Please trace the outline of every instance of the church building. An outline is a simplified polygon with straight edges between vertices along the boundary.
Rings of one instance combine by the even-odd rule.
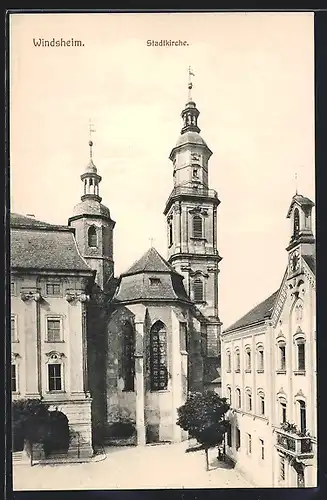
[[[315,487],[317,483],[317,409],[316,332],[316,310],[315,241],[312,224],[312,210],[314,203],[305,196],[294,194],[287,215],[290,222],[290,239],[287,249],[287,265],[279,289],[221,333],[223,393],[229,400],[232,408],[230,415],[232,426],[227,438],[227,453],[237,466],[259,486],[268,487]]]
[[[198,123],[199,111],[190,94],[193,83],[189,83],[189,98],[181,114],[183,123],[180,135],[169,156],[172,163],[173,187],[163,211],[167,224],[167,260],[152,247],[118,277],[114,276],[114,222],[100,195],[101,178],[93,161],[93,142],[89,141],[90,161],[81,176],[82,186],[81,201],[75,206],[66,226],[57,226],[11,213],[11,286],[12,366],[12,389],[14,398],[41,397],[67,415],[71,428],[81,435],[85,454],[92,454],[92,441],[142,445],[157,442],[177,442],[186,438],[185,434],[177,424],[177,408],[183,404],[189,391],[209,389],[220,391],[220,323],[218,311],[218,280],[220,256],[217,247],[217,209],[220,203],[216,191],[209,188],[208,164],[212,153],[200,134]]]

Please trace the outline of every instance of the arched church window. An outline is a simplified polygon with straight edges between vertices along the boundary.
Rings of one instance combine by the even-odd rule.
[[[98,246],[96,228],[93,226],[91,226],[88,231],[88,246],[91,247],[96,247]]]
[[[194,280],[193,287],[194,302],[203,302],[204,299],[203,294],[203,282],[201,278],[197,278]]]
[[[299,234],[300,223],[299,212],[298,208],[295,208],[294,213],[294,225],[293,234],[294,238],[297,238]]]
[[[203,233],[203,229],[202,218],[200,215],[194,215],[193,218],[193,237],[196,238],[202,238]]]
[[[152,327],[150,331],[150,385],[152,391],[165,390],[167,389],[168,381],[167,356],[167,334],[165,325],[161,321],[157,321]]]
[[[123,367],[124,389],[126,391],[134,391],[134,376],[135,368],[134,353],[135,339],[134,330],[132,326],[128,321],[123,324],[123,348],[122,363]]]

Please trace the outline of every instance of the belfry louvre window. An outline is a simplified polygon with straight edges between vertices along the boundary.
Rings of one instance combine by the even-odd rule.
[[[134,331],[132,326],[129,322],[125,322],[123,326],[123,366],[124,388],[125,391],[134,391],[134,375],[135,369],[134,352],[135,338]]]
[[[61,368],[62,368],[61,364],[48,364],[48,381],[49,391],[61,391],[62,389],[62,377]]]
[[[152,391],[165,390],[167,389],[168,381],[167,358],[167,338],[166,327],[161,321],[157,321],[152,327],[150,333],[150,385]]]
[[[170,247],[173,243],[173,228],[172,221],[170,221],[168,226],[169,232],[169,245]]]
[[[203,300],[203,283],[202,279],[198,278],[197,277],[194,281],[193,286],[194,298],[194,302],[202,302]]]
[[[196,238],[202,238],[203,234],[203,224],[202,217],[198,215],[194,215],[193,218],[193,237]]]
[[[299,234],[300,221],[299,218],[299,211],[296,207],[294,211],[294,225],[293,232],[294,238],[297,238]]]
[[[91,247],[96,247],[98,246],[96,228],[93,226],[91,226],[88,231],[88,246]]]

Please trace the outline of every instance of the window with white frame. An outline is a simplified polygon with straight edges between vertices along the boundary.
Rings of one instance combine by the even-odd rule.
[[[252,454],[252,438],[251,434],[248,433],[247,436],[247,454],[250,455]]]
[[[235,352],[235,372],[239,373],[240,371],[240,353],[239,349],[236,349]]]
[[[260,344],[257,348],[257,371],[262,372],[264,371],[264,347],[261,345]]]
[[[259,438],[260,450],[261,461],[262,460],[266,459],[265,458],[265,457],[264,440]]]
[[[48,358],[47,367],[47,374],[48,392],[59,392],[64,391],[64,387],[63,378],[64,375],[63,370],[63,363],[62,358],[65,357],[61,354],[56,352],[52,352],[47,354]]]
[[[13,342],[17,342],[18,340],[17,322],[17,317],[15,314],[11,314],[11,341]]]
[[[226,397],[227,399],[229,404],[233,403],[232,402],[232,394],[231,387],[229,386],[227,386]]]
[[[245,352],[245,368],[246,372],[250,372],[251,370],[251,351],[250,347],[246,347]]]
[[[279,341],[278,344],[277,348],[278,350],[278,368],[277,366],[278,371],[286,371],[286,345],[285,341]]]
[[[281,423],[285,423],[287,420],[287,403],[285,399],[284,398],[280,398],[279,401],[279,405],[280,421]]]
[[[246,410],[250,412],[252,411],[252,393],[250,389],[246,389],[245,393],[246,399]]]
[[[295,339],[296,353],[296,361],[297,371],[300,372],[305,372],[306,367],[305,358],[306,358],[305,353],[305,339],[302,337]]]
[[[236,388],[235,392],[236,394],[236,406],[239,410],[241,407],[241,392],[240,388]]]
[[[17,364],[14,362],[12,362],[11,367],[11,389],[13,393],[18,392],[18,385],[17,368]]]
[[[47,317],[46,322],[46,340],[49,342],[58,342],[62,341],[62,319],[63,318],[54,316],[52,317]]]
[[[231,372],[231,352],[228,350],[226,353],[226,370],[227,372]]]
[[[60,296],[61,294],[61,284],[59,283],[47,283],[46,286],[46,295],[49,296]]]
[[[264,414],[265,416],[265,396],[263,391],[261,389],[258,393],[258,406],[259,414],[263,416]]]
[[[306,404],[304,400],[299,400],[297,401],[299,416],[298,415],[299,421],[299,426],[302,433],[303,433],[307,430],[306,413]]]

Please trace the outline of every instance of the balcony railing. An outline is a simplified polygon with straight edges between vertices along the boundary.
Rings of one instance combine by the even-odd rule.
[[[170,200],[173,198],[183,195],[198,197],[208,198],[212,198],[216,199],[219,204],[217,191],[216,191],[212,189],[196,187],[197,186],[191,187],[178,186],[173,189],[168,199],[167,204],[169,204]]]
[[[281,429],[276,429],[277,437],[277,441],[276,446],[284,451],[288,452],[290,455],[298,457],[306,457],[308,458],[313,456],[313,447],[312,438],[309,436],[301,436],[287,432]]]

